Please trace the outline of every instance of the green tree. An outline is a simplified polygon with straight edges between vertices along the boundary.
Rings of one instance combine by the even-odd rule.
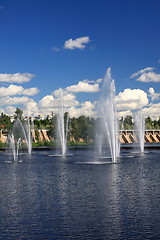
[[[9,116],[5,114],[1,113],[0,120],[0,129],[5,129],[3,130],[9,131],[11,127],[11,121],[10,116]]]
[[[19,108],[16,108],[15,115],[15,119],[18,118],[21,120],[22,120],[23,111]]]
[[[160,130],[160,116],[158,120],[157,121],[158,127]]]
[[[155,119],[153,122],[152,120],[152,126],[154,129],[158,129],[159,127],[158,123]]]
[[[128,129],[133,129],[133,121],[132,116],[128,115],[124,118],[123,125],[124,125],[124,129],[130,130]]]
[[[145,119],[145,123],[146,129],[152,129],[152,120],[150,116],[149,116]]]

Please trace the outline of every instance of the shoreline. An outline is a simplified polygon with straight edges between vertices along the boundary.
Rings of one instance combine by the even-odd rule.
[[[74,145],[72,146],[67,146],[67,149],[84,150],[87,149],[94,149],[97,147],[94,145],[80,145],[74,146]],[[38,146],[36,147],[32,147],[32,151],[43,151],[48,150],[46,151],[57,149],[60,147],[52,146]],[[160,142],[158,143],[150,143],[144,144],[144,149],[149,150],[160,150]],[[121,145],[120,149],[123,150],[138,149],[140,145],[136,144],[130,143],[132,144],[121,144]],[[3,152],[7,150],[6,148],[0,148],[0,152]]]

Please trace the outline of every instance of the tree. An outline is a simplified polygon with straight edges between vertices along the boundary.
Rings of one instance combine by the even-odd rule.
[[[157,119],[158,128],[160,128],[160,116],[158,120]]]
[[[21,120],[22,120],[23,111],[19,108],[16,108],[15,115],[15,119],[18,118]]]
[[[0,120],[0,129],[9,130],[10,130],[11,126],[11,121],[10,116],[9,116],[5,114],[1,113]]]
[[[152,120],[150,116],[148,116],[145,120],[146,129],[152,129]]]
[[[124,123],[124,129],[128,129],[127,130],[129,129],[133,129],[133,123],[132,116],[128,115],[124,118],[123,125]]]

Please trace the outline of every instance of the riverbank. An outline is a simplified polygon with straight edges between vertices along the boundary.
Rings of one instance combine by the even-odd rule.
[[[70,146],[72,145],[68,146],[67,145],[67,149],[73,149],[77,150],[76,149],[80,150],[81,148],[81,150],[90,149],[96,149],[96,147],[93,143],[93,145],[80,145],[74,146],[76,145]],[[46,151],[56,149],[58,149],[58,147],[54,146],[33,146],[32,149],[32,151]],[[147,150],[160,150],[160,143],[145,143],[144,145],[144,149]],[[134,143],[132,144],[121,144],[121,150],[126,150],[139,149],[139,145]],[[3,147],[1,147],[0,150],[0,152],[3,152],[7,150],[7,148]]]

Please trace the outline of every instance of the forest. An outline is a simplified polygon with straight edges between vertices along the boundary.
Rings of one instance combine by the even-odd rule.
[[[68,118],[68,114],[67,111],[64,115],[65,122],[69,121],[68,122],[68,132],[67,130],[68,142],[71,144],[78,143],[76,142],[90,143],[94,141],[96,127],[98,126],[99,118],[96,119],[94,118],[83,116],[83,115],[77,118]],[[36,119],[36,118],[32,120],[34,127],[35,131],[38,129],[46,129],[51,140],[52,139],[56,139],[56,129],[57,119],[56,115],[52,114],[52,118],[51,119],[48,115],[46,118],[42,119]],[[25,117],[23,117],[23,112],[21,109],[17,108],[14,115],[14,118],[11,122],[11,117],[5,114],[1,113],[0,120],[0,129],[3,133],[8,134],[11,130],[13,125],[16,118],[19,118],[22,122],[25,121]],[[133,116],[128,115],[128,116],[119,119],[119,129],[122,130],[130,130],[134,129],[134,121],[132,117]],[[145,118],[145,126],[146,130],[149,130],[160,129],[160,116],[158,120],[154,120],[149,116]]]

